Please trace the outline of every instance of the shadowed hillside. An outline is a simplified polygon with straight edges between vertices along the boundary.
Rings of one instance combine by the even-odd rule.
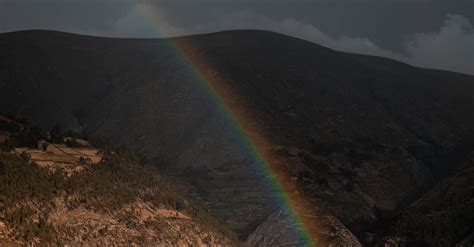
[[[206,74],[212,76],[231,92],[232,98],[226,98],[226,102],[237,102],[253,116],[253,120],[274,142],[271,151],[275,153],[294,178],[300,192],[320,214],[331,215],[331,220],[348,228],[362,244],[374,245],[389,241],[435,245],[424,234],[409,234],[398,226],[410,221],[411,205],[429,191],[432,195],[442,186],[457,178],[474,150],[474,76],[417,68],[389,59],[337,52],[299,39],[264,31],[229,31],[174,39],[194,44],[185,53],[196,54],[207,59]],[[106,136],[120,142],[144,148],[176,178],[183,178],[182,186],[195,200],[204,204],[211,213],[227,224],[244,239],[256,229],[256,234],[265,230],[265,219],[275,220],[275,205],[266,202],[265,190],[247,157],[242,154],[239,144],[228,135],[226,125],[196,83],[192,74],[184,68],[164,39],[108,39],[45,31],[27,31],[0,34],[0,111],[29,118],[47,129],[58,123],[68,128],[84,129],[92,136]],[[474,232],[473,223],[455,221],[454,225],[463,227],[445,244],[454,245]],[[471,206],[473,193],[463,193],[464,200]],[[433,213],[431,209],[416,212],[418,218]],[[438,223],[419,226],[437,231]],[[451,205],[441,205],[435,209],[441,213]],[[261,239],[251,235],[250,240]]]

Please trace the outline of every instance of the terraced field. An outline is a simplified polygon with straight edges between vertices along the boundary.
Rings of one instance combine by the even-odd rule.
[[[94,165],[101,161],[102,157],[98,149],[91,147],[88,142],[84,140],[79,140],[83,144],[79,147],[67,147],[66,145],[49,143],[43,140],[38,143],[38,149],[29,148],[25,147],[15,148],[15,152],[20,154],[25,153],[29,155],[32,162],[43,168],[47,169],[51,172],[55,172],[56,170],[61,169],[70,177],[74,172],[78,172],[82,171],[91,165]]]

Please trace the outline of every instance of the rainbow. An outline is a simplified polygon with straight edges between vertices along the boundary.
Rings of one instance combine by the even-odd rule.
[[[225,89],[225,83],[219,83],[219,79],[210,71],[211,66],[203,57],[193,50],[194,46],[188,42],[185,38],[172,38],[170,39],[164,39],[169,50],[174,54],[176,61],[180,63],[193,79],[211,103],[217,109],[215,109],[224,119],[232,131],[238,142],[243,146],[245,151],[256,165],[256,168],[265,179],[264,183],[270,187],[275,195],[273,195],[279,207],[285,211],[293,226],[294,235],[298,241],[293,243],[289,243],[289,245],[307,246],[315,246],[316,240],[316,230],[308,228],[308,223],[304,216],[307,212],[305,204],[301,202],[295,192],[296,190],[294,185],[289,179],[284,177],[283,173],[278,171],[275,165],[277,161],[268,150],[269,144],[258,129],[252,122],[248,112],[241,105],[225,99],[232,98],[231,90]],[[136,2],[132,0],[132,3],[138,7],[140,13],[151,26],[159,38],[168,36],[161,29],[161,23],[167,23],[160,14],[159,10],[151,1],[143,0]]]

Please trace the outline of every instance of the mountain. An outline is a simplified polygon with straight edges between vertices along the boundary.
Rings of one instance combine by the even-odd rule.
[[[400,245],[413,243],[444,246],[445,242],[433,243],[428,235],[417,230],[410,233],[401,228],[416,217],[426,219],[426,225],[412,225],[436,233],[445,221],[464,230],[453,233],[446,244],[454,245],[468,238],[474,231],[473,221],[451,221],[446,217],[430,223],[433,212],[448,212],[455,202],[438,207],[419,211],[413,217],[412,208],[420,200],[437,192],[439,187],[456,181],[474,149],[474,77],[463,74],[419,68],[384,58],[338,52],[306,41],[267,31],[240,30],[167,39],[117,39],[93,37],[48,31],[27,31],[0,34],[0,111],[27,118],[47,129],[57,124],[67,128],[85,130],[90,136],[107,136],[115,141],[145,149],[159,166],[177,180],[188,194],[245,240],[259,239],[251,233],[263,232],[266,223],[274,220],[278,208],[266,198],[267,191],[248,158],[242,154],[241,147],[228,132],[227,124],[215,110],[215,106],[196,84],[195,78],[169,45],[170,41],[191,44],[183,53],[205,58],[205,66],[196,64],[231,94],[223,100],[229,104],[237,104],[251,116],[250,124],[257,126],[272,140],[269,150],[279,157],[282,164],[295,180],[298,191],[318,214],[343,227],[338,232],[350,230],[359,244],[374,245],[395,241]],[[472,208],[472,193],[462,193],[462,201]],[[461,185],[472,186],[472,180],[463,179]],[[463,210],[460,217],[467,219],[469,210]],[[431,200],[437,201],[438,196],[430,196]]]

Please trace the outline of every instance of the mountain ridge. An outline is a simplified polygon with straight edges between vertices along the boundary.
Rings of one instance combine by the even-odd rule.
[[[233,99],[223,99],[227,103],[233,100],[250,112],[249,124],[257,125],[272,138],[271,149],[296,179],[300,193],[304,193],[315,208],[325,211],[347,226],[362,242],[384,218],[379,209],[399,213],[441,180],[448,179],[460,169],[474,147],[474,76],[419,68],[390,59],[339,52],[299,39],[270,32],[241,30],[174,38],[193,44],[183,54],[198,54],[206,59],[205,73],[232,92]],[[258,180],[251,167],[252,163],[226,131],[226,124],[196,85],[194,76],[189,74],[165,39],[121,39],[74,36],[62,33],[60,38],[40,31],[19,33],[12,35],[0,35],[0,111],[26,117],[47,128],[59,123],[69,128],[86,129],[92,135],[106,135],[118,142],[127,143],[143,148],[175,175],[190,169],[201,169],[206,176],[196,176],[189,188],[222,222],[232,222],[232,228],[246,239],[250,224],[239,224],[238,220],[248,222],[269,217],[274,209],[261,194],[265,194],[265,190],[246,181]],[[246,207],[232,207],[233,202],[226,201],[232,188],[241,191],[231,198],[245,202]],[[400,234],[387,228],[379,237]],[[396,223],[390,222],[383,226],[389,228]]]

